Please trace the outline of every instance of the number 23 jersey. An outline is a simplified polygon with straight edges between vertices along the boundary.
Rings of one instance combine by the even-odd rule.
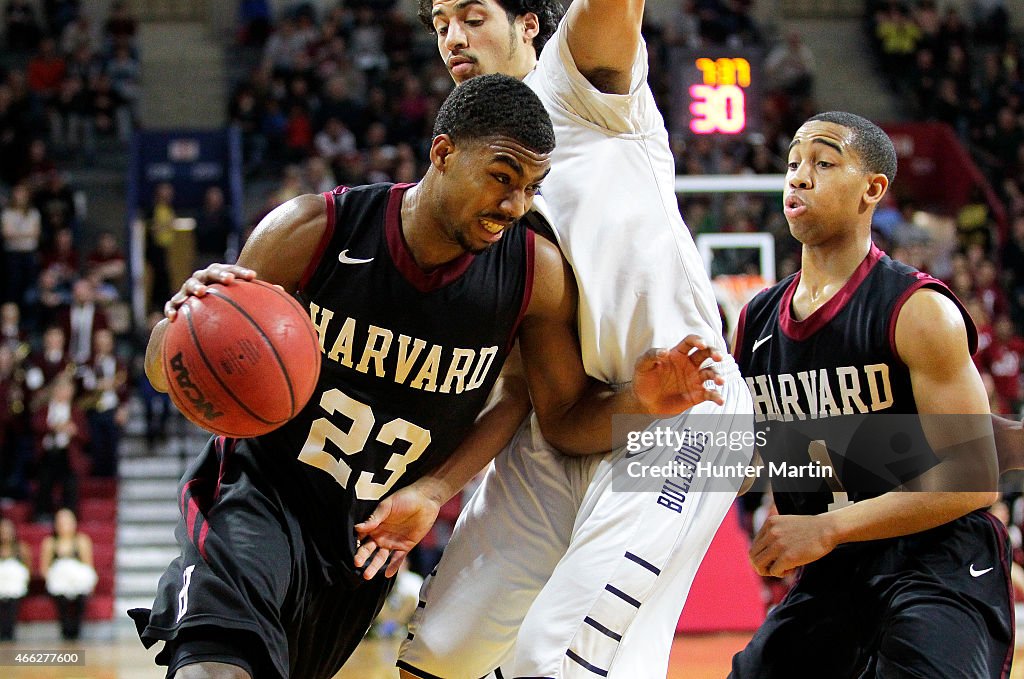
[[[297,298],[308,310],[319,337],[322,364],[320,378],[311,400],[297,416],[275,431],[251,441],[265,471],[273,469],[272,481],[301,513],[308,533],[336,555],[350,555],[354,549],[353,524],[367,518],[380,499],[437,466],[454,451],[482,408],[509,351],[529,301],[533,271],[533,233],[521,224],[507,230],[501,240],[479,255],[466,254],[428,273],[417,266],[401,232],[401,198],[410,185],[377,184],[325,193],[329,226],[299,286]]]

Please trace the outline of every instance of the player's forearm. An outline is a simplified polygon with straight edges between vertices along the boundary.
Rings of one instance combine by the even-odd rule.
[[[487,405],[477,418],[471,430],[456,450],[444,463],[412,484],[442,505],[456,494],[491,462],[508,444],[530,411],[530,399],[525,380],[519,376],[511,377],[503,376],[498,381]]]
[[[586,455],[603,453],[626,444],[625,431],[615,431],[614,415],[644,415],[653,420],[630,388],[616,392],[606,385],[595,380],[583,397],[570,406],[545,416],[538,415],[545,439],[566,455]],[[637,423],[631,417],[630,425],[636,427]]]
[[[997,492],[892,492],[821,515],[834,545],[897,537],[921,532],[948,523],[977,509],[988,507],[998,498]]]
[[[1000,473],[1016,469],[1024,469],[1024,422],[1012,420],[993,414],[991,418],[995,437],[995,443],[998,456]]]
[[[165,333],[169,323],[168,319],[162,319],[153,329],[147,346],[144,365],[147,377],[154,388],[161,392],[168,392],[168,387],[163,367],[162,353]]]

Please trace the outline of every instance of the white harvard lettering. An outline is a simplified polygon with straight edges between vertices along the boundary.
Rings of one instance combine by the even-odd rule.
[[[755,416],[758,421],[818,418],[880,411],[892,407],[894,403],[889,367],[885,362],[861,367],[851,366],[804,371],[795,374],[761,375],[749,376],[745,379],[753,401]],[[833,384],[837,387],[840,398],[836,399],[833,392]]]
[[[486,383],[499,350],[497,346],[474,348],[448,348],[400,333],[396,340],[393,330],[370,324],[364,328],[354,318],[348,317],[341,324],[330,351],[326,351],[328,330],[332,331],[340,325],[332,322],[335,312],[310,302],[310,315],[319,338],[321,352],[330,360],[364,374],[371,374],[422,391],[459,394],[479,388]],[[358,364],[354,365],[353,359],[357,354],[359,343],[362,347]],[[444,380],[439,388],[439,380],[443,374]],[[410,375],[416,375],[408,383]]]

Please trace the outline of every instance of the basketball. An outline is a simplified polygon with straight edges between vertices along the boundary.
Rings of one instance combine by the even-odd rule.
[[[281,289],[261,281],[238,280],[228,285],[212,284],[204,297],[190,296],[169,325],[164,338],[163,365],[172,401],[190,421],[213,433],[238,438],[258,436],[273,430],[295,416],[309,400],[319,377],[320,355],[318,339],[309,316],[295,299]]]

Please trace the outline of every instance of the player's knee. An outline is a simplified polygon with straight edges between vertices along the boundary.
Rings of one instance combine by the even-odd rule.
[[[247,672],[236,665],[214,662],[199,662],[183,666],[173,675],[173,679],[253,679]]]

